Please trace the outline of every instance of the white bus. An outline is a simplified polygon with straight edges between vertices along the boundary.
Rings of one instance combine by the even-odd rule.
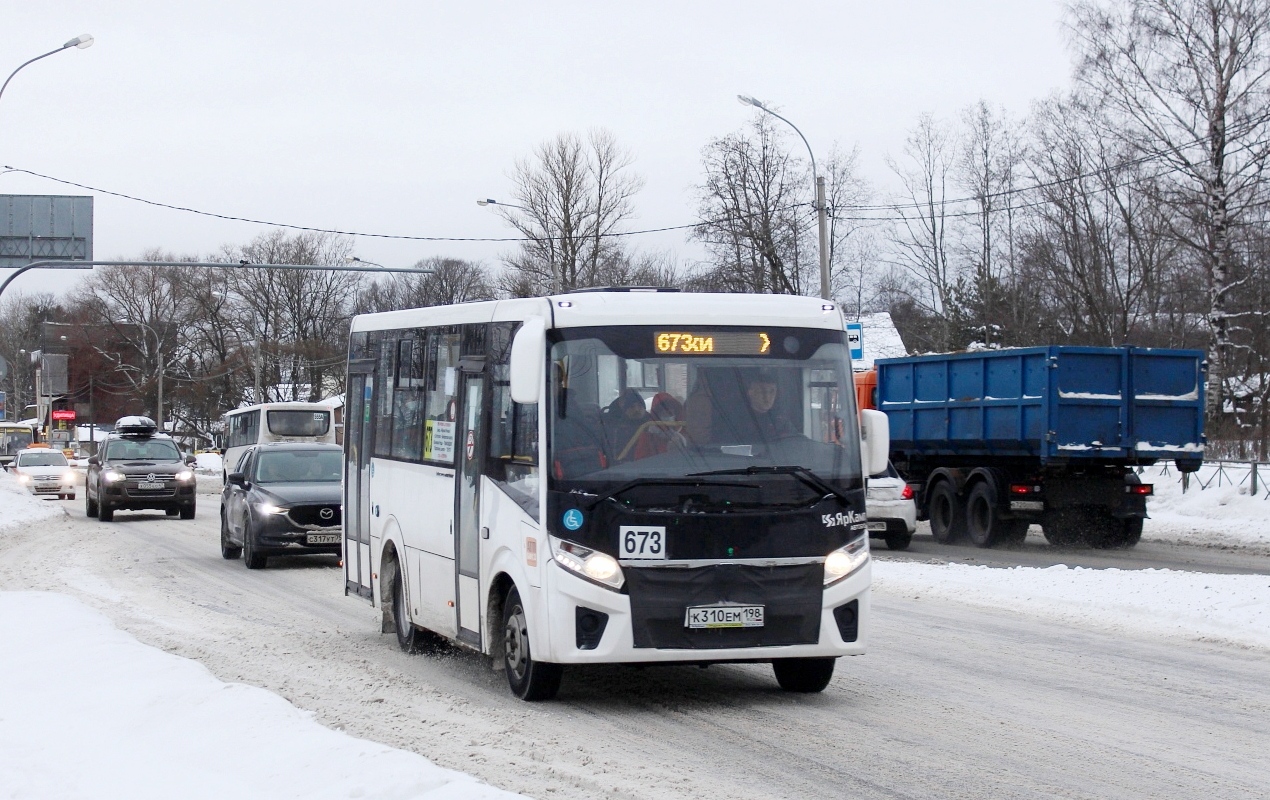
[[[306,402],[274,402],[243,407],[226,413],[224,419],[223,478],[233,471],[248,447],[269,442],[312,442],[337,443],[332,408],[326,404]]]
[[[0,422],[0,465],[8,466],[14,459],[18,452],[30,446],[33,442],[33,429],[31,425],[12,422]]]
[[[402,649],[413,652],[430,631],[495,658],[516,695],[527,700],[552,698],[559,686],[563,664],[772,662],[779,685],[790,691],[820,691],[829,683],[837,656],[863,654],[869,613],[870,569],[863,476],[885,469],[889,435],[884,414],[856,411],[844,320],[835,304],[803,297],[687,294],[641,290],[607,290],[363,315],[352,320],[345,415],[344,552],[346,591],[380,603],[383,632],[395,632]]]

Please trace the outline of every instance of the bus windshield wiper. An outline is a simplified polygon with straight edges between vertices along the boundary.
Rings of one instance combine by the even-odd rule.
[[[648,478],[636,479],[620,485],[609,491],[598,494],[587,506],[588,511],[606,500],[611,499],[633,488],[652,485],[665,486],[720,486],[759,489],[758,485],[718,481],[709,481],[697,480],[698,475],[690,475],[680,478]],[[702,473],[706,474],[727,474],[725,473]]]
[[[807,468],[796,465],[786,465],[766,466],[754,465],[740,469],[730,469],[710,471],[691,474],[687,477],[701,477],[731,475],[761,475],[765,474],[786,475],[793,477],[814,490],[821,492],[826,496],[833,495],[845,504],[849,504],[851,500],[844,493]]]

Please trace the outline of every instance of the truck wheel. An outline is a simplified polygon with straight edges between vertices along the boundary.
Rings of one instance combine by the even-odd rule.
[[[1071,509],[1065,509],[1048,513],[1042,524],[1044,536],[1049,543],[1057,547],[1070,547],[1082,544],[1085,538],[1083,522],[1079,513]]]
[[[1117,546],[1127,549],[1135,547],[1140,540],[1142,535],[1144,522],[1143,518],[1130,518],[1123,520],[1124,530],[1122,538]]]
[[[562,665],[535,661],[531,654],[527,618],[518,590],[512,588],[504,604],[503,625],[505,667],[510,688],[514,695],[525,701],[550,700],[558,693],[563,671]]]
[[[966,528],[969,539],[974,546],[984,548],[992,547],[1000,537],[1002,523],[998,516],[996,491],[987,481],[977,483],[971,491],[966,503]]]
[[[1019,546],[1025,541],[1030,525],[1029,520],[998,520],[999,532],[997,538],[998,544]]]
[[[937,484],[931,492],[929,502],[929,519],[932,534],[936,541],[942,544],[951,544],[963,537],[966,532],[965,509],[950,482],[944,481]]]
[[[912,533],[906,531],[902,533],[887,533],[884,538],[888,549],[899,551],[907,550],[911,543],[912,537]]]
[[[831,681],[837,658],[800,658],[778,659],[772,662],[773,670],[777,681],[782,689],[789,692],[806,693],[814,693],[823,691]]]

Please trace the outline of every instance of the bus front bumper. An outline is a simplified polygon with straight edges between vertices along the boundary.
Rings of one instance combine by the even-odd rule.
[[[539,659],[563,664],[760,662],[786,658],[805,658],[862,655],[866,649],[870,610],[871,559],[852,574],[832,586],[821,589],[818,607],[810,611],[812,618],[803,620],[804,635],[799,643],[726,646],[724,637],[741,635],[730,631],[688,632],[702,646],[650,646],[645,612],[638,607],[632,612],[632,595],[612,591],[576,576],[553,563],[546,571],[546,585],[540,597],[548,599],[546,610],[549,651]],[[781,640],[783,632],[773,630],[768,640]],[[784,623],[769,614],[768,622]],[[727,604],[733,598],[720,597],[721,604]],[[687,615],[687,604],[676,615]],[[636,646],[637,639],[643,639],[643,646]],[[636,626],[644,626],[637,636]]]

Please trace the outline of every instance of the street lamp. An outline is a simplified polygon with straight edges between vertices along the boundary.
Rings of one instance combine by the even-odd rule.
[[[821,298],[827,300],[831,299],[827,222],[827,212],[825,196],[825,179],[818,174],[814,154],[804,135],[792,122],[773,111],[757,99],[744,95],[736,95],[741,104],[754,107],[786,123],[798,133],[808,150],[812,165],[816,194],[815,207],[817,211],[818,222]]]
[[[85,49],[91,46],[94,42],[94,38],[88,34],[84,34],[80,36],[70,40],[58,48],[31,59],[21,65],[11,73],[0,88],[0,97],[2,97],[4,90],[15,75],[26,66],[39,60],[71,48]]]
[[[555,240],[544,222],[544,230],[548,244],[549,263],[551,274],[551,294],[557,294],[561,293],[561,282],[555,254]],[[479,199],[475,202],[482,207],[494,205],[518,209],[529,214],[533,214],[528,208],[518,205],[500,202],[494,199],[489,198],[485,199]]]

